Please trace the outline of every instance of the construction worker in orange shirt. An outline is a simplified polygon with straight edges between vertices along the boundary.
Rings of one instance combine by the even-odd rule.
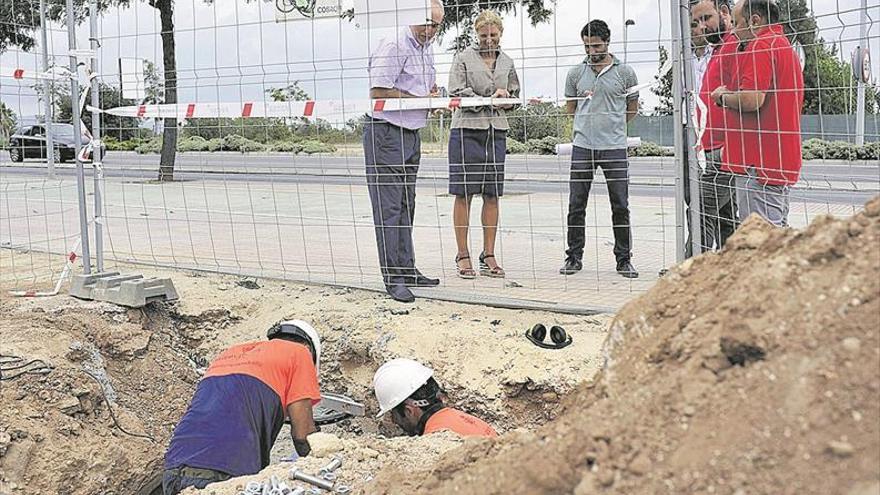
[[[268,465],[270,451],[286,419],[291,420],[291,436],[297,456],[307,456],[311,449],[307,436],[316,430],[313,418],[313,406],[321,400],[318,379],[322,343],[317,332],[309,323],[299,320],[279,322],[267,331],[267,341],[253,342],[234,346],[221,353],[211,364],[197,387],[189,407],[175,429],[166,452],[162,484],[164,495],[175,495],[187,487],[203,488],[208,484],[243,475],[255,474]]]
[[[411,436],[423,435],[441,431],[451,431],[463,437],[496,437],[497,433],[489,424],[471,415],[444,405],[445,394],[433,376],[433,370],[413,360],[398,358],[385,363],[378,369],[373,378],[373,388],[380,407],[379,418],[390,412],[392,421]]]

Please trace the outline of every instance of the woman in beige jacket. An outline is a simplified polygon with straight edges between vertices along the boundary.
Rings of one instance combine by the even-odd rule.
[[[453,113],[448,151],[449,161],[449,193],[455,195],[453,219],[458,252],[455,260],[460,278],[471,279],[477,277],[470,259],[468,240],[470,205],[474,195],[482,195],[483,250],[479,258],[481,275],[503,279],[505,273],[495,258],[495,246],[499,213],[499,197],[503,195],[504,171],[507,132],[509,125],[506,112],[511,106],[485,106],[483,107],[459,108]],[[451,96],[507,98],[519,96],[520,84],[512,59],[499,49],[503,28],[502,18],[493,11],[484,10],[474,22],[479,45],[461,51],[455,56],[450,74],[449,91]]]

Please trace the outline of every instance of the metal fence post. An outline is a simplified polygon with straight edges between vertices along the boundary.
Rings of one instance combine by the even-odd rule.
[[[76,39],[75,26],[76,22],[74,13],[73,0],[66,0],[68,40],[69,68],[72,75],[70,84],[71,90],[72,122],[74,129],[74,142],[76,154],[76,172],[81,236],[83,272],[87,275],[91,273],[90,260],[89,238],[84,171],[82,162],[79,156],[82,145],[81,118],[79,104],[79,85],[76,76],[77,72]]]
[[[677,164],[676,183],[676,258],[679,263],[686,258],[685,246],[687,241],[686,230],[690,232],[690,240],[693,256],[702,253],[701,212],[699,178],[700,169],[696,159],[696,136],[694,132],[691,100],[694,96],[693,68],[689,55],[691,48],[689,5],[687,0],[670,0],[672,13],[671,18],[673,70],[673,96],[675,155]],[[690,200],[685,202],[686,188]]]
[[[685,154],[682,128],[683,118],[680,104],[682,92],[681,36],[680,19],[678,14],[679,6],[679,0],[670,0],[671,22],[671,49],[668,56],[672,58],[673,88],[673,128],[675,165],[675,204],[676,262],[680,264],[685,258],[685,230],[686,226],[685,213],[685,182],[683,162]]]
[[[694,75],[693,69],[691,32],[690,27],[690,13],[689,0],[679,0],[678,13],[678,22],[681,30],[682,80],[681,99],[678,103],[686,110],[684,117],[684,144],[687,158],[688,176],[688,185],[690,193],[689,213],[690,221],[689,227],[692,251],[694,256],[701,254],[703,245],[701,224],[702,220],[700,183],[701,179],[700,175],[701,171],[697,159],[694,113],[696,102]],[[673,19],[673,25],[677,22]]]
[[[100,115],[97,111],[92,111],[92,161],[94,180],[94,203],[96,268],[98,272],[104,272],[103,241],[103,183],[104,179],[103,172],[101,140]],[[91,60],[91,103],[93,108],[100,108],[100,89],[97,54],[98,49],[100,45],[98,41],[97,10],[96,0],[91,0],[89,4],[90,32],[90,47],[94,54]]]
[[[52,94],[52,80],[47,77],[43,80],[45,110],[46,138],[46,155],[48,175],[49,179],[55,179],[54,160],[54,149],[53,132],[51,128],[53,121]],[[47,20],[45,0],[41,0],[39,5],[40,11],[42,58],[43,71],[48,74],[49,68],[49,63],[47,35]]]
[[[859,146],[864,145],[865,131],[865,110],[866,82],[859,78],[857,89],[857,106],[856,121],[855,144]],[[858,50],[864,50],[868,48],[867,33],[867,0],[862,0],[860,12],[860,36]],[[861,67],[853,72],[860,73]],[[857,58],[861,61],[861,56]]]

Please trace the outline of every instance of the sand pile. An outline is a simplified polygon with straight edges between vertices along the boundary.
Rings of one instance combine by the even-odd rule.
[[[421,470],[385,469],[364,493],[454,493],[465,494],[570,493],[831,494],[864,495],[880,493],[880,201],[877,197],[857,216],[844,220],[820,218],[804,231],[775,229],[755,218],[746,223],[721,254],[710,254],[680,265],[644,296],[627,305],[616,317],[606,347],[606,367],[596,379],[565,399],[558,419],[532,432],[513,432],[494,442],[485,442],[447,452],[438,463]]]

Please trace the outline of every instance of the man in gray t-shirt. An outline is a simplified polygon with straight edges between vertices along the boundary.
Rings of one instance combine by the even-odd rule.
[[[610,31],[605,21],[592,20],[582,29],[581,34],[587,55],[584,61],[571,69],[566,79],[565,94],[567,101],[567,112],[574,115],[574,130],[568,220],[568,246],[565,263],[559,272],[566,275],[574,274],[582,269],[582,259],[585,243],[585,222],[587,201],[596,167],[601,167],[606,180],[612,209],[612,222],[615,241],[614,250],[618,273],[627,278],[637,278],[638,273],[631,263],[631,233],[628,203],[628,167],[626,145],[626,125],[638,112],[638,93],[629,91],[639,83],[632,68],[619,62],[608,50]]]

